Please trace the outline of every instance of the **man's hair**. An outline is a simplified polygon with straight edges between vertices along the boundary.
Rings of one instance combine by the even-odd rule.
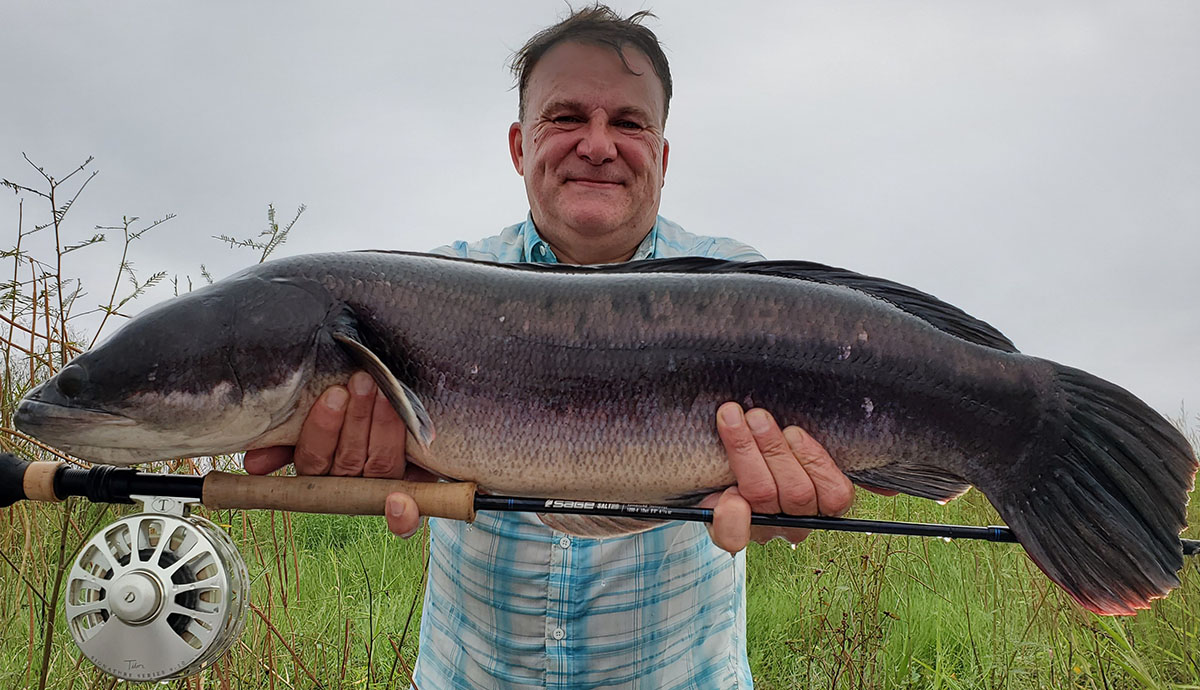
[[[623,51],[624,46],[631,45],[647,56],[663,87],[664,95],[664,124],[672,93],[672,83],[668,62],[656,35],[640,23],[644,18],[656,16],[648,11],[639,11],[624,19],[607,6],[597,3],[592,6],[573,11],[567,18],[537,33],[513,56],[510,65],[517,82],[519,93],[519,117],[523,122],[528,81],[537,63],[549,49],[560,42],[569,41],[608,46],[616,52],[629,72],[641,76],[629,64]]]

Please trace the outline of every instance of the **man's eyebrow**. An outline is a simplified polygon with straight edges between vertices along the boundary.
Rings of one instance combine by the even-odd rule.
[[[541,110],[542,115],[559,111],[566,111],[583,112],[587,110],[587,106],[579,101],[569,100],[558,100],[547,103]],[[652,119],[649,113],[644,109],[637,106],[630,105],[618,108],[613,115],[617,117],[631,116],[648,121]]]
[[[582,111],[584,108],[583,104],[577,101],[565,100],[558,100],[547,103],[541,110],[541,113],[544,114],[556,111],[568,110],[575,111]]]

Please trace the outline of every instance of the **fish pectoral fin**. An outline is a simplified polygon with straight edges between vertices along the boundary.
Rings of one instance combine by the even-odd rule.
[[[896,463],[877,468],[853,471],[845,473],[853,482],[871,488],[894,490],[907,494],[944,503],[962,495],[971,487],[970,483],[957,476],[949,475],[946,470],[932,465],[913,463]]]
[[[537,517],[548,527],[575,536],[591,538],[601,538],[621,536],[647,531],[663,524],[662,520],[645,520],[634,518],[538,513]]]
[[[434,427],[426,409],[414,392],[402,382],[398,380],[386,365],[368,348],[353,337],[345,333],[334,331],[332,335],[333,339],[344,347],[347,352],[370,374],[418,442],[427,450],[434,438]]]

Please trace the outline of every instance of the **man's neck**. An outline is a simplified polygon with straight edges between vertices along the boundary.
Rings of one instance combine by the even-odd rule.
[[[609,251],[597,246],[592,246],[573,249],[548,241],[559,262],[571,264],[587,265],[617,263],[628,261],[634,256],[639,243],[627,248],[615,248]]]
[[[653,224],[643,232],[614,231],[601,237],[585,235],[569,230],[560,233],[552,230],[544,230],[535,222],[535,228],[542,239],[550,246],[559,262],[572,264],[585,265],[619,263],[631,260],[644,240],[654,229]]]

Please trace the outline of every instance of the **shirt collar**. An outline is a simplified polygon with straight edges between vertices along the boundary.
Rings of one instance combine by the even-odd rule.
[[[530,214],[523,225],[522,230],[524,238],[524,261],[536,263],[555,263],[559,262],[553,250],[547,242],[540,237]],[[636,249],[631,260],[641,260],[655,258],[660,226],[663,221],[662,216],[657,216],[655,224]]]

